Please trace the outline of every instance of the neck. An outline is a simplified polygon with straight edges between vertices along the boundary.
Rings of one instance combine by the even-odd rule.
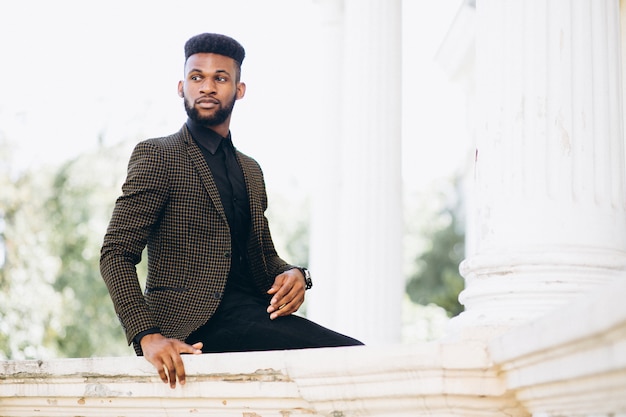
[[[229,126],[227,125],[211,126],[207,126],[203,125],[203,127],[207,128],[212,130],[218,134],[223,137],[227,137],[229,132]]]
[[[189,119],[194,125],[199,127],[199,128],[212,130],[212,131],[216,133],[222,137],[227,137],[229,133],[229,123],[222,123],[218,125],[211,125],[203,123],[202,122],[191,119]]]

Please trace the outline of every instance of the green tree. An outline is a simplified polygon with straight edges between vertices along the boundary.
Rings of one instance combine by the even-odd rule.
[[[406,286],[407,293],[413,302],[424,305],[435,304],[445,309],[449,316],[455,316],[463,311],[463,307],[458,300],[458,296],[464,287],[464,281],[458,268],[465,255],[465,234],[463,228],[463,222],[459,220],[462,210],[458,180],[455,180],[450,200],[430,224],[430,229],[426,231],[430,246],[416,258],[416,272],[410,276]]]
[[[0,145],[0,187],[2,191],[0,195],[0,270],[0,359],[27,359],[54,356],[57,352],[46,344],[46,330],[57,326],[56,312],[61,309],[61,299],[51,286],[58,263],[56,258],[46,252],[47,235],[43,203],[49,191],[49,172],[44,168],[37,174],[30,172],[15,173],[11,168],[11,156],[7,143],[3,141]]]
[[[104,282],[99,274],[99,250],[115,198],[119,192],[128,150],[123,147],[100,149],[97,153],[84,155],[58,166],[25,171],[17,174],[10,169],[10,155],[5,144],[0,149],[0,185],[3,191],[0,197],[0,329],[0,358],[15,359],[104,356],[132,354],[116,316]]]
[[[61,261],[53,285],[54,290],[61,294],[64,308],[58,318],[61,322],[60,329],[49,334],[50,341],[62,356],[73,357],[106,356],[132,353],[127,346],[119,321],[116,316],[105,284],[100,275],[99,266],[100,247],[115,198],[119,190],[119,174],[124,172],[116,161],[121,160],[116,149],[101,149],[95,154],[87,154],[62,165],[53,177],[50,196],[46,203],[46,210],[49,221],[50,237],[49,251]]]

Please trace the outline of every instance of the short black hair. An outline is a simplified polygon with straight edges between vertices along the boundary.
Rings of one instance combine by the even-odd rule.
[[[225,35],[214,33],[204,33],[191,37],[185,44],[185,61],[192,55],[198,53],[213,53],[226,56],[231,58],[237,62],[240,67],[245,57],[245,51],[242,45],[234,39]]]

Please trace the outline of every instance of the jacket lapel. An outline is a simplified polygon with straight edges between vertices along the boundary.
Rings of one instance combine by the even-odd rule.
[[[242,170],[246,186],[248,196],[250,211],[252,230],[259,230],[261,226],[258,223],[259,216],[264,216],[262,202],[259,201],[259,188],[254,179],[253,168],[249,165],[250,163],[246,158],[242,158],[238,150],[236,153],[236,157]]]
[[[213,204],[227,226],[228,224],[227,219],[215,181],[201,151],[198,146],[192,138],[186,126],[184,126],[182,132],[184,140],[187,145],[187,151],[192,164],[198,173],[199,177]]]
[[[267,205],[266,197],[263,184],[262,174],[255,162],[236,151],[237,159],[242,169],[247,190],[250,209],[251,225],[250,235],[248,241],[248,252],[253,279],[260,290],[264,293],[268,290],[271,283],[266,280],[268,274],[266,261],[263,255],[264,248],[262,236],[264,230],[268,230],[265,226],[265,217],[264,212]]]

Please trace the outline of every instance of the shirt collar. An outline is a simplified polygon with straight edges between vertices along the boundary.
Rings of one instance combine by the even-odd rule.
[[[230,130],[226,138],[223,137],[211,129],[201,125],[189,118],[186,123],[186,124],[194,140],[201,146],[214,155],[224,139],[226,146],[232,147],[232,144]]]

